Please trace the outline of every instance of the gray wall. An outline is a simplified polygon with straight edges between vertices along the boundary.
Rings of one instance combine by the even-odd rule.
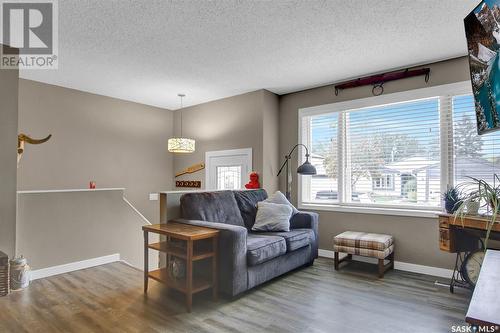
[[[17,253],[29,259],[30,266],[34,269],[41,269],[119,253],[121,259],[138,268],[143,269],[143,234],[140,226],[147,224],[123,201],[123,191],[85,191],[81,192],[19,194],[18,201],[19,212],[17,226]],[[150,268],[158,267],[158,253],[150,250]],[[151,243],[158,241],[158,237],[151,235]]]
[[[263,107],[263,166],[262,179],[261,181],[268,193],[272,193],[279,189],[279,184],[277,174],[279,167],[280,156],[279,151],[279,97],[265,89],[263,96],[264,100]]]
[[[167,142],[172,133],[173,112],[168,110],[27,80],[20,80],[19,95],[19,131],[37,137],[43,137],[50,133],[53,135],[49,142],[35,146],[27,146],[19,167],[18,190],[30,190],[87,188],[90,180],[96,181],[98,187],[126,187],[125,195],[138,210],[154,223],[159,217],[158,201],[149,201],[148,193],[172,188],[173,156],[167,150]]]
[[[333,236],[345,230],[354,230],[394,234],[397,241],[396,260],[410,263],[447,268],[451,268],[453,264],[453,256],[440,251],[438,244],[438,223],[437,219],[381,215],[319,211],[320,217],[320,248],[329,250],[333,249],[332,240]],[[341,91],[339,95],[335,97],[333,85],[321,87],[281,96],[280,101],[279,133],[280,141],[280,156],[286,154],[291,147],[298,142],[298,109],[306,107],[362,98],[371,96],[371,87],[362,87]],[[422,76],[388,83],[384,85],[385,94],[462,81],[469,80],[468,63],[466,57],[430,64],[431,74],[429,82],[425,83]],[[294,173],[292,201],[297,203],[297,175]],[[280,178],[280,189],[285,190],[284,179]],[[293,158],[292,163],[292,169],[297,168],[297,159]]]
[[[183,122],[183,136],[196,139],[196,151],[191,154],[175,154],[174,159],[174,172],[176,173],[193,164],[205,162],[205,152],[209,151],[248,148],[252,148],[253,159],[252,163],[254,171],[258,172],[261,177],[261,185],[269,191],[274,191],[277,187],[276,181],[268,176],[277,168],[277,157],[274,153],[278,150],[277,124],[278,112],[278,97],[270,92],[261,90],[184,108],[182,112]],[[177,180],[201,180],[203,189],[205,186],[205,170],[193,174],[181,176]],[[180,136],[180,119],[181,111],[175,111],[175,134]],[[264,144],[265,137],[271,139]],[[264,121],[264,112],[266,117],[270,121]]]
[[[1,103],[0,112],[0,210],[0,250],[11,257],[15,254],[16,220],[16,207],[17,147],[18,109],[18,102],[17,98],[18,90],[18,70],[0,70],[0,99]]]

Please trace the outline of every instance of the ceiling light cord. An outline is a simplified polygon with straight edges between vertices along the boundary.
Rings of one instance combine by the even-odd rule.
[[[179,93],[178,95],[180,98],[180,106],[181,104],[180,113],[180,137],[183,138],[183,130],[182,132],[183,126],[183,99],[185,96],[185,94]]]

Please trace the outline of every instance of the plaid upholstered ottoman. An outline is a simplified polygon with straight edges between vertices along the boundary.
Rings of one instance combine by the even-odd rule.
[[[346,260],[351,260],[353,254],[368,257],[378,258],[378,272],[380,279],[388,269],[394,268],[394,238],[390,235],[370,233],[349,231],[346,231],[334,237],[334,250],[335,270],[339,270],[339,264]],[[339,259],[339,253],[347,253],[348,255],[340,260]],[[383,263],[385,259],[389,260],[388,264]]]

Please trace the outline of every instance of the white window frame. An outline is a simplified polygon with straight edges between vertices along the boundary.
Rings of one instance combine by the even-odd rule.
[[[304,176],[298,175],[298,205],[299,209],[379,214],[424,217],[434,217],[443,209],[439,207],[428,207],[381,205],[368,206],[360,203],[346,203],[344,199],[348,194],[344,191],[346,175],[344,150],[346,146],[345,137],[342,133],[345,125],[345,111],[386,105],[433,98],[439,98],[441,166],[441,192],[445,191],[453,182],[453,136],[451,135],[453,126],[452,111],[452,97],[468,94],[472,94],[470,81],[454,83],[371,97],[298,109],[298,142],[302,143],[309,147],[311,146],[312,136],[307,124],[307,117],[334,113],[339,115],[338,123],[338,142],[340,154],[338,162],[339,167],[338,178],[338,194],[339,202],[332,204],[303,202],[303,196],[307,191],[310,184],[310,176]],[[298,165],[304,162],[304,152],[302,147],[298,157]]]

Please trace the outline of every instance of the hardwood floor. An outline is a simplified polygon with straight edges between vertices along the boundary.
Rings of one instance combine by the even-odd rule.
[[[312,266],[295,271],[252,290],[236,300],[220,300],[215,303],[211,301],[210,291],[194,298],[193,313],[186,313],[183,298],[172,295],[158,283],[151,281],[148,296],[143,295],[142,273],[122,263],[114,263],[34,281],[29,289],[0,298],[0,332],[342,332],[451,332],[451,325],[463,325],[470,293],[464,290],[451,295],[447,289],[433,285],[436,278],[398,271],[389,271],[381,281],[376,276],[376,266],[355,262],[337,272],[333,268],[333,260],[321,258]]]

